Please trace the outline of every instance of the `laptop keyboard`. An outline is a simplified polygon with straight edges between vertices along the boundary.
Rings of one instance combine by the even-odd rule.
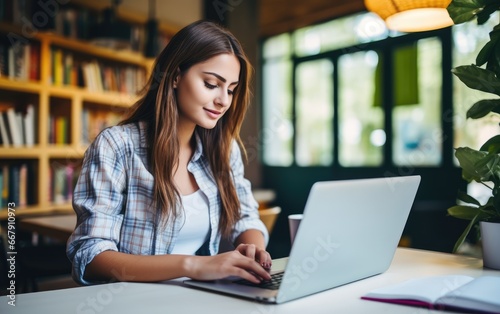
[[[244,279],[234,281],[234,283],[250,286],[257,287],[265,289],[274,290],[278,290],[282,280],[284,272],[279,272],[281,273],[276,273],[271,275],[271,279],[257,284]]]

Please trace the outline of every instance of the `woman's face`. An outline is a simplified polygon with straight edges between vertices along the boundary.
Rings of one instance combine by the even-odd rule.
[[[206,61],[194,65],[184,73],[180,73],[176,78],[174,82],[174,87],[176,91],[177,102],[179,107],[180,121],[184,125],[189,124],[196,125],[208,129],[212,129],[229,108],[232,102],[234,89],[237,87],[240,71],[240,64],[237,58],[231,54],[222,54],[211,58]]]

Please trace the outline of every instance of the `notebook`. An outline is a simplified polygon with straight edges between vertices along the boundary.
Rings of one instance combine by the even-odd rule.
[[[288,258],[273,261],[271,275],[282,277],[281,283],[275,288],[256,286],[237,278],[229,278],[213,281],[186,280],[185,284],[189,286],[241,297],[248,298],[267,303],[282,303],[323,291],[382,273],[389,268],[412,206],[420,181],[420,176],[401,176],[380,178],[316,182],[311,189],[303,212],[303,216]]]

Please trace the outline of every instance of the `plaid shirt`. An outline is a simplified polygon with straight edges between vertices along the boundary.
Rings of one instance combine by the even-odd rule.
[[[169,220],[166,228],[157,227],[155,223],[159,211],[152,206],[154,178],[148,169],[147,156],[147,144],[145,134],[145,123],[140,123],[114,127],[104,130],[91,145],[85,153],[82,170],[73,195],[73,207],[77,215],[77,226],[68,241],[67,254],[73,265],[73,278],[83,284],[92,284],[83,278],[86,266],[100,253],[107,250],[119,251],[131,254],[148,255],[168,254],[173,250],[183,219]],[[194,154],[187,168],[193,175],[201,191],[206,195],[209,204],[210,230],[209,240],[196,254],[209,255],[217,254],[221,236],[218,231],[221,202],[217,187],[212,177],[208,161],[203,155],[202,142],[196,137],[197,143]],[[241,206],[241,218],[234,227],[231,239],[232,243],[244,231],[250,229],[260,230],[264,235],[267,244],[268,238],[267,230],[259,218],[258,205],[252,194],[250,182],[244,178],[244,169],[238,144],[234,143],[231,155],[231,163],[236,190]]]

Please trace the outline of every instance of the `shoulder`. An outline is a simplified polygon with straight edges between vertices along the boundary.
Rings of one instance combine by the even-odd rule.
[[[119,125],[110,127],[103,130],[99,136],[103,138],[112,143],[117,143],[122,144],[130,142],[131,143],[140,143],[141,137],[141,126],[135,123],[129,123],[131,124]]]
[[[241,153],[242,155],[241,148],[237,142],[236,140],[233,140],[231,144],[231,160],[235,159],[233,158],[237,158],[241,159]]]
[[[131,124],[121,125],[109,127],[103,130],[96,138],[91,146],[93,149],[98,148],[106,150],[111,150],[117,152],[131,149],[132,151],[137,146],[141,146],[141,135],[140,126],[134,123]]]
[[[243,167],[242,150],[236,140],[234,140],[231,144],[230,162],[233,169],[233,171],[235,167]]]

